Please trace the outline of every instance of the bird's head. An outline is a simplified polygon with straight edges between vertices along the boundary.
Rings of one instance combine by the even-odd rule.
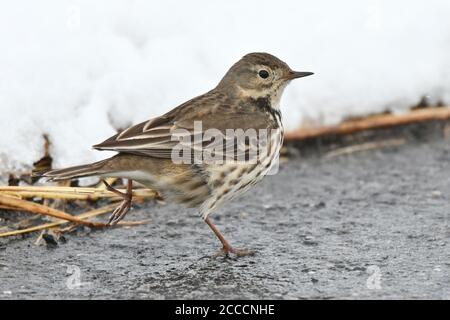
[[[241,96],[246,96],[254,98],[267,97],[271,99],[273,107],[278,108],[278,104],[284,89],[291,80],[314,74],[311,72],[305,72],[293,71],[287,64],[271,54],[265,53],[251,53],[246,55],[232,66],[219,84],[217,88],[224,90],[228,90],[231,92],[236,92]]]

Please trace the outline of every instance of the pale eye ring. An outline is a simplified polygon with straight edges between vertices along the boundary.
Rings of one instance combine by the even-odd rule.
[[[262,79],[267,79],[269,76],[269,72],[266,70],[263,69],[259,71],[258,74]]]

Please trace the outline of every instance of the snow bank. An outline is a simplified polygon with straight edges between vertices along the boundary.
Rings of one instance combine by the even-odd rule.
[[[282,102],[283,112],[287,128],[293,128],[306,123],[335,123],[347,116],[379,112],[387,108],[399,113],[427,94],[432,101],[450,102],[450,2],[445,0],[411,1],[366,1],[354,0],[332,1],[215,1],[29,1],[0,3],[0,172],[27,167],[42,156],[43,134],[48,134],[52,142],[51,151],[57,167],[87,162],[105,157],[106,153],[91,151],[90,146],[112,135],[118,129],[163,113],[182,102],[214,87],[230,65],[246,53],[254,51],[264,51],[272,53],[289,63],[295,70],[314,71],[317,75],[294,82],[287,90]]]

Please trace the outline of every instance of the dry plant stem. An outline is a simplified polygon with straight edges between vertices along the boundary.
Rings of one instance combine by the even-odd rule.
[[[105,181],[110,185],[113,185],[114,183],[117,179],[118,178],[107,178],[103,180],[99,180],[101,181],[96,185],[96,188],[102,190],[106,190],[106,185],[102,182]]]
[[[78,227],[80,226],[76,225],[73,224],[68,226],[67,227],[58,229],[58,231],[57,232],[61,234],[64,233],[72,232],[73,231]]]
[[[84,225],[91,227],[106,227],[106,224],[102,223],[85,221],[64,212],[32,202],[24,200],[19,199],[5,195],[0,195],[0,205],[13,206],[25,211],[57,218]]]
[[[55,227],[68,223],[69,221],[62,220],[57,222],[48,223],[28,228],[20,230],[16,230],[0,234],[0,237],[4,237],[28,233]],[[109,204],[109,205],[102,207],[98,209],[92,210],[76,216],[79,219],[85,219],[103,214],[107,213],[116,207],[116,204]]]
[[[437,108],[431,108],[415,110],[403,115],[394,115],[390,114],[373,116],[363,119],[345,121],[338,125],[334,126],[323,127],[307,129],[301,129],[285,133],[285,140],[287,141],[300,140],[329,135],[344,135],[367,130],[391,127],[435,120],[446,120],[450,119],[450,107],[439,107]]]
[[[2,233],[1,232],[0,237],[14,236],[15,235],[24,234],[46,229],[53,228],[65,224],[69,223],[69,221],[63,221],[48,223],[32,227],[29,228]],[[85,219],[107,213],[114,209],[117,205],[113,203],[97,209],[86,212],[76,216],[79,219]],[[124,226],[130,226],[142,224],[151,220],[146,218],[146,220],[136,221],[122,221],[117,225]],[[70,231],[71,228],[74,228],[74,225],[65,228],[58,231],[63,232]]]
[[[121,221],[117,223],[114,227],[119,226],[124,227],[128,227],[145,224],[146,223],[151,221],[151,219],[143,219],[145,220],[131,221]],[[79,226],[73,224],[69,226],[58,230],[57,232],[60,233],[65,233],[70,232],[77,228]],[[0,236],[1,238],[1,233]]]
[[[42,239],[44,234],[45,234],[45,230],[42,230],[39,235],[36,239],[34,243],[36,245],[38,245]]]
[[[406,139],[390,139],[388,140],[378,141],[349,146],[337,149],[330,152],[325,155],[326,158],[333,158],[338,156],[347,155],[358,152],[389,147],[398,146],[402,145],[406,143]]]
[[[24,187],[20,186],[0,186],[0,194],[15,196],[21,198],[32,198],[37,197],[47,199],[57,199],[80,200],[96,200],[100,198],[109,198],[113,200],[123,199],[121,197],[107,190],[102,190],[98,188],[69,187],[45,186],[28,186]],[[156,191],[148,189],[136,189],[132,194],[133,198],[154,198],[158,195]],[[123,188],[117,191],[126,192]]]
[[[18,211],[19,209],[15,207],[4,205],[0,205],[0,209],[7,210],[9,210]]]

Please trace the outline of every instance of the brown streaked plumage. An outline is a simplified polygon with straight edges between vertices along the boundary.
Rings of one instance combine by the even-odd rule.
[[[166,199],[181,203],[189,207],[197,207],[204,219],[222,243],[224,253],[234,253],[238,255],[244,255],[249,252],[233,249],[208,218],[209,214],[227,201],[243,193],[265,176],[277,159],[283,138],[283,130],[279,108],[279,102],[284,88],[293,79],[311,75],[310,72],[293,72],[286,63],[267,53],[252,53],[245,56],[231,67],[219,84],[213,90],[190,100],[161,116],[131,127],[94,146],[97,150],[109,150],[119,152],[116,156],[91,164],[46,172],[44,176],[54,181],[90,176],[129,178],[128,190],[122,203],[113,213],[109,223],[114,224],[124,217],[131,206],[131,181],[134,180],[159,191]],[[193,156],[198,150],[203,151],[212,144],[212,140],[207,138],[208,131],[214,129],[218,130],[220,139],[213,141],[225,142],[224,148],[217,149],[216,155],[230,156],[224,163],[210,162],[179,163],[174,161],[174,151],[180,145],[180,137],[188,138],[191,144],[181,143]],[[242,153],[248,155],[251,151],[251,142],[246,140],[234,145],[237,140],[226,137],[227,129],[266,130],[268,134],[264,153],[259,148],[257,161],[253,163],[239,160],[236,152],[242,148]],[[201,133],[196,132],[196,121],[201,121]],[[109,190],[118,193],[118,191],[107,185]]]

